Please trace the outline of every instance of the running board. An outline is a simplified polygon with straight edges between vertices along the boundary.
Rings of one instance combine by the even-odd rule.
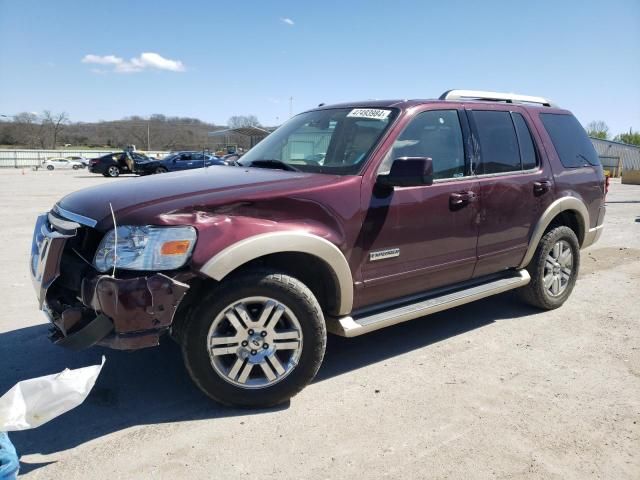
[[[484,283],[475,285],[464,289],[425,298],[394,308],[393,306],[382,311],[378,310],[373,313],[335,318],[327,318],[327,330],[334,334],[346,337],[355,337],[366,333],[455,307],[510,290],[524,286],[530,282],[530,274],[523,269]]]

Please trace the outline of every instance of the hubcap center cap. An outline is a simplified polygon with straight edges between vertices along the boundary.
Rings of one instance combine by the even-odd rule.
[[[262,348],[264,341],[262,337],[258,334],[253,334],[255,335],[250,335],[247,340],[248,342],[248,347],[252,349],[258,349]]]

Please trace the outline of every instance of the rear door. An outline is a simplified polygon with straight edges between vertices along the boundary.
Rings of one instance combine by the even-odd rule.
[[[198,168],[205,166],[205,156],[201,153],[194,153],[191,155],[191,159],[188,163],[187,168],[191,169]]]
[[[524,257],[531,231],[542,213],[553,199],[553,177],[548,164],[542,161],[543,157],[535,143],[534,129],[530,127],[527,113],[524,109],[514,106],[509,109],[474,107],[467,108],[469,120],[477,148],[474,170],[478,182],[479,204],[478,260],[474,273],[474,278],[516,267]]]

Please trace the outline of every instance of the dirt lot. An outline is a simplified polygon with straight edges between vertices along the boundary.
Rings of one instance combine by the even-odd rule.
[[[19,380],[96,363],[104,353],[108,360],[94,391],[82,406],[36,430],[11,434],[21,456],[24,478],[238,478],[275,477],[280,479],[331,478],[451,478],[640,479],[640,186],[612,184],[605,230],[600,242],[583,252],[581,277],[570,300],[559,310],[543,313],[522,305],[509,293],[354,339],[330,338],[325,362],[316,381],[283,408],[251,412],[223,408],[206,400],[189,381],[176,346],[168,339],[159,348],[130,353],[96,349],[75,354],[50,345],[46,337],[47,327],[37,309],[26,266],[35,215],[50,208],[64,193],[103,182],[128,182],[128,178],[110,179],[79,172],[0,171],[0,248],[2,312],[0,316],[0,394]]]

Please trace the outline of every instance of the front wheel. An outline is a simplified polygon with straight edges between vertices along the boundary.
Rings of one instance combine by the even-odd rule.
[[[107,176],[114,178],[119,176],[120,172],[119,168],[115,166],[109,166],[107,170]]]
[[[168,170],[164,167],[160,166],[161,167],[157,167],[154,171],[154,174],[158,174],[167,173]]]
[[[311,291],[301,282],[290,276],[270,271],[259,270],[238,275],[224,282],[195,308],[180,335],[185,365],[195,384],[208,396],[223,404],[244,407],[268,407],[287,401],[312,381],[321,364],[326,346],[326,329],[321,308]]]
[[[72,168],[74,170],[78,170],[79,166],[75,165],[73,165]]]
[[[53,165],[49,165],[45,168],[48,168],[46,169],[50,171],[54,170],[54,166]]]
[[[575,285],[579,270],[580,260],[579,242],[573,230],[565,226],[560,226],[550,230],[543,236],[529,265],[526,267],[531,277],[530,283],[526,286],[518,289],[519,296],[526,302],[536,307],[547,310],[558,308],[568,299]]]

